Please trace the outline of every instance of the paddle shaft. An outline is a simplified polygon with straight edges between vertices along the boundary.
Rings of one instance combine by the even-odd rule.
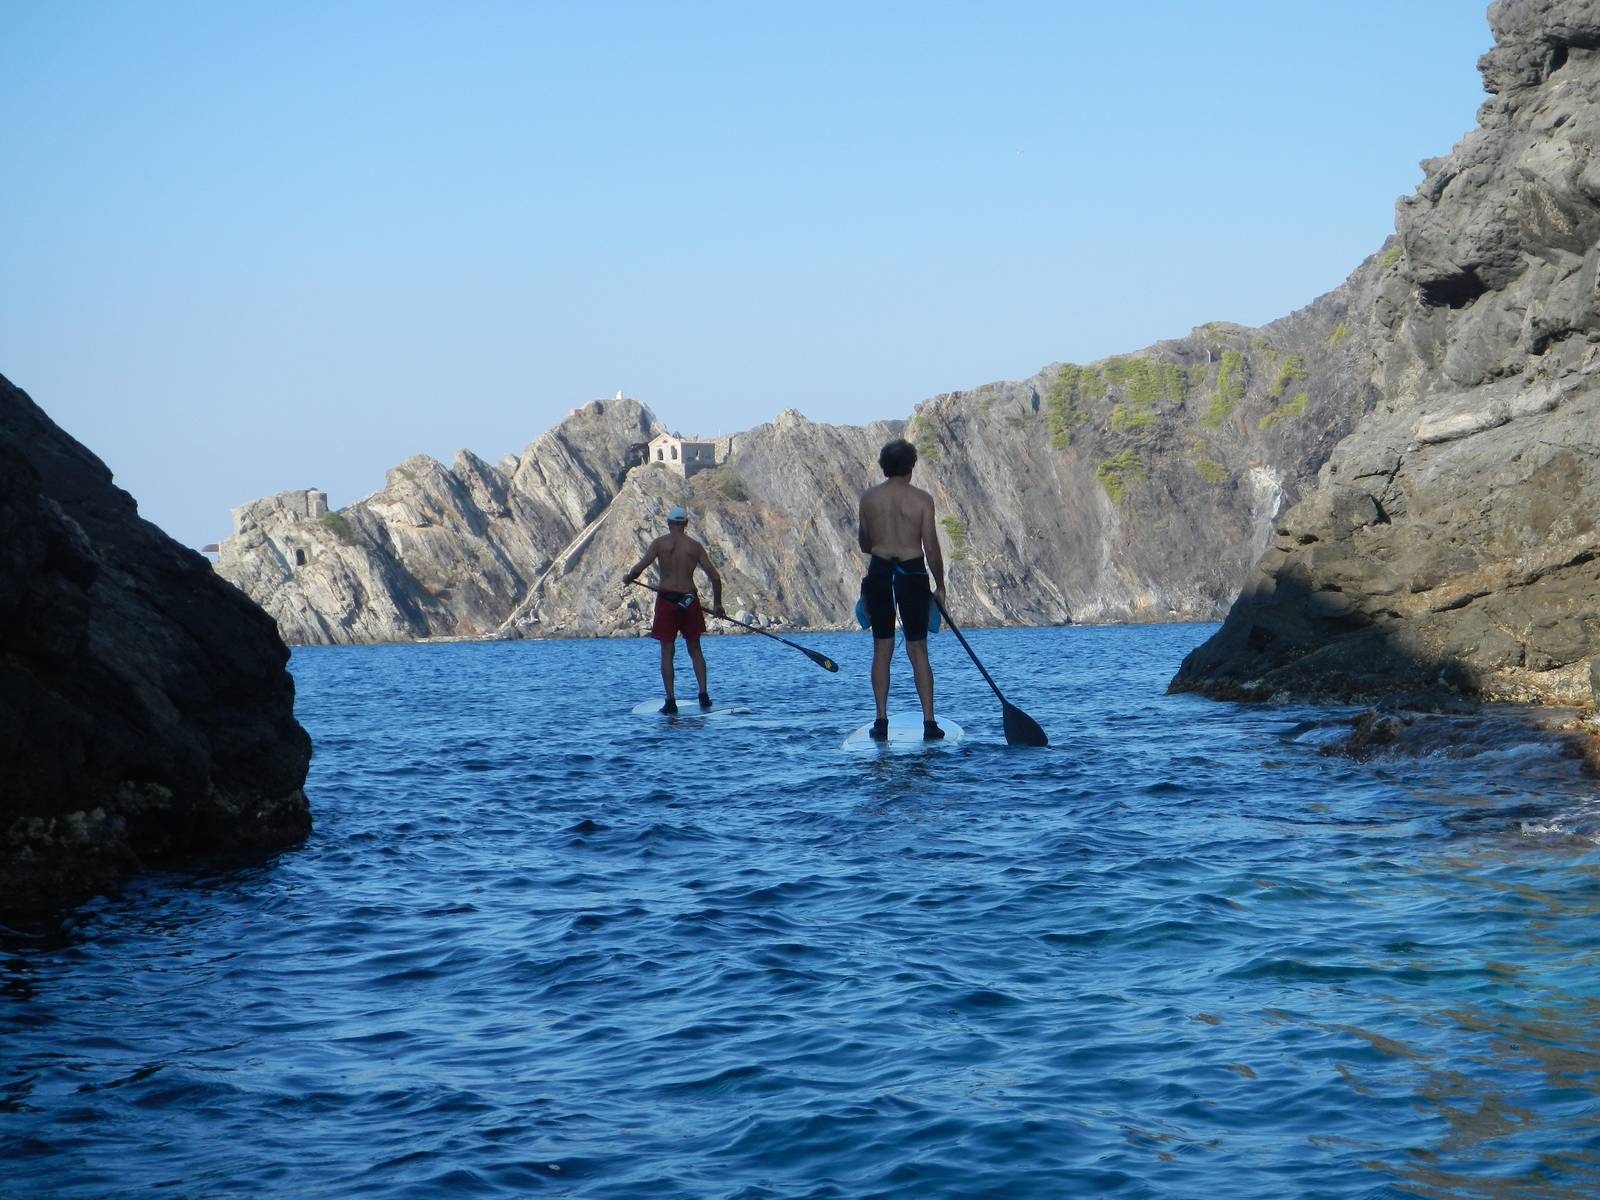
[[[837,670],[836,665],[832,665],[832,660],[794,642],[753,625],[724,614],[719,618],[726,621],[771,638],[800,651],[829,670]]]
[[[1002,704],[1003,727],[1008,745],[1045,746],[1049,744],[1047,734],[1032,717],[1006,700],[1001,691],[956,624],[951,618],[936,592],[934,598],[941,614]]]
[[[958,626],[950,617],[939,595],[935,592],[933,597],[945,622],[956,636],[988,684],[1003,704],[1007,703],[1003,694],[965,638]]]
[[[774,637],[781,641],[786,641],[786,640],[759,627],[724,614],[719,618],[721,619],[743,627],[747,629],[770,637]],[[792,645],[794,643],[785,643]]]
[[[838,669],[837,665],[829,658],[780,636],[722,613],[719,618],[778,641],[801,652],[826,669],[835,673]],[[634,578],[632,582],[660,595],[663,590]]]

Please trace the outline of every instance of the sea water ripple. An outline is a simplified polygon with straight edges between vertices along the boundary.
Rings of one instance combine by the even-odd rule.
[[[315,738],[313,839],[284,855],[150,877],[83,909],[59,935],[0,939],[0,1195],[65,1199],[121,1197],[879,1197],[1582,1198],[1600,1192],[1600,857],[1595,783],[1538,739],[1473,755],[1359,763],[1318,753],[1348,712],[1306,707],[1243,707],[1163,694],[1177,663],[1211,626],[979,631],[970,640],[1007,694],[1051,733],[1048,750],[1006,748],[996,700],[953,639],[933,641],[942,708],[966,725],[968,742],[927,752],[846,754],[839,742],[869,712],[865,641],[839,634],[799,637],[843,664],[836,677],[766,638],[708,641],[715,695],[753,711],[709,720],[630,715],[656,689],[652,642],[592,641],[314,649],[294,653],[300,717]],[[915,703],[901,668],[894,708]]]

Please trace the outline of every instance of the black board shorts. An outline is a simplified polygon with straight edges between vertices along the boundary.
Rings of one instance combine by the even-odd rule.
[[[924,641],[928,638],[931,588],[924,560],[921,556],[911,560],[897,561],[872,555],[869,562],[861,593],[875,639],[892,639],[895,634],[895,614],[898,607],[900,624],[908,642]]]

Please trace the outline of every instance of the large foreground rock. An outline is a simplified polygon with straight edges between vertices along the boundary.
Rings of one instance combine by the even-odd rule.
[[[1173,687],[1250,699],[1289,694],[1360,699],[1413,688],[1448,688],[1473,698],[1590,704],[1600,630],[1600,158],[1600,9],[1590,0],[1502,0],[1488,10],[1497,45],[1479,64],[1492,99],[1482,107],[1478,126],[1446,157],[1426,162],[1424,184],[1398,206],[1399,261],[1367,319],[1374,353],[1367,367],[1384,400],[1329,459],[1314,491],[1279,522],[1274,541],[1220,632],[1186,659]]]
[[[25,394],[0,376],[0,919],[12,921],[77,901],[137,869],[212,851],[291,845],[307,836],[311,823],[304,788],[311,750],[309,738],[295,720],[286,649],[270,618],[212,570],[208,562],[139,517],[133,499],[114,485],[107,467],[55,425]]]

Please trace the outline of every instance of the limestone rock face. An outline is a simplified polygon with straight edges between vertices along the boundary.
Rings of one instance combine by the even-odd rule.
[[[384,642],[427,638],[495,636],[538,579],[591,522],[606,512],[632,463],[643,459],[639,449],[662,428],[648,409],[632,400],[593,402],[530,444],[520,457],[493,466],[463,450],[449,468],[426,456],[416,456],[390,471],[385,488],[336,513],[328,513],[319,491],[286,493],[234,510],[234,535],[222,543],[217,570],[259,602],[275,618],[286,639],[295,644]]]
[[[655,463],[632,470],[607,510],[552,562],[502,628],[503,636],[637,635],[647,629],[653,597],[641,588],[623,588],[620,577],[665,528],[664,516],[673,505],[684,504],[691,513],[690,533],[703,541],[724,578],[726,610],[754,623],[823,628],[854,628],[853,609],[862,560],[854,539],[858,495],[879,474],[875,465],[879,447],[902,431],[901,421],[857,427],[818,425],[790,411],[736,439],[737,450],[723,465],[687,480]]]
[[[1376,394],[1357,368],[1370,354],[1370,326],[1353,315],[1369,310],[1385,272],[1375,257],[1339,290],[1259,330],[1216,322],[1138,353],[1084,366],[1056,364],[1028,380],[935,399],[918,408],[907,434],[923,452],[917,476],[937,498],[956,603],[975,605],[975,625],[1215,619],[1223,613],[1269,538],[1280,507],[1295,500],[1333,446],[1371,406]]]
[[[727,582],[727,610],[755,623],[807,628],[851,628],[863,562],[855,541],[858,495],[882,476],[875,462],[882,443],[904,433],[922,448],[915,480],[935,495],[955,610],[974,625],[1219,618],[1268,540],[1280,505],[1297,497],[1332,447],[1372,405],[1375,394],[1360,367],[1372,357],[1369,314],[1389,270],[1373,259],[1336,292],[1261,330],[1217,323],[1136,354],[1087,365],[1055,364],[1028,380],[935,397],[909,418],[855,426],[823,426],[792,410],[733,439],[731,456],[689,477],[639,456],[639,447],[664,427],[646,407],[628,400],[590,404],[538,439],[516,460],[494,468],[463,451],[451,467],[418,457],[391,471],[385,489],[331,515],[320,492],[285,493],[235,510],[236,536],[223,543],[219,569],[272,613],[291,643],[360,642],[445,637],[636,635],[648,626],[649,593],[620,587],[619,578],[663,527],[666,510],[683,503]]]
[[[1479,62],[1492,99],[1480,109],[1479,124],[1448,156],[1424,163],[1427,179],[1397,210],[1400,256],[1372,311],[1379,328],[1368,370],[1384,399],[1323,467],[1315,490],[1280,520],[1274,540],[1220,632],[1185,661],[1173,687],[1242,698],[1294,693],[1359,699],[1407,688],[1444,686],[1472,697],[1589,703],[1592,664],[1600,643],[1600,537],[1594,520],[1600,495],[1600,162],[1600,9],[1585,0],[1500,0],[1488,12],[1498,45]]]
[[[82,899],[133,870],[199,853],[294,844],[310,831],[309,809],[303,789],[311,754],[310,740],[293,718],[293,682],[285,669],[288,653],[270,618],[212,571],[209,563],[144,520],[101,462],[56,426],[25,394],[0,377],[0,920],[15,920]]]

